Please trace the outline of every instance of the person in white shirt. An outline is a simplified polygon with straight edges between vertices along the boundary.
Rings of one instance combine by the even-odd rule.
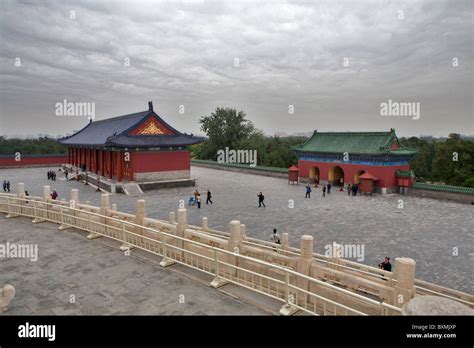
[[[276,243],[277,244],[281,244],[281,242],[279,234],[277,233],[277,229],[275,229],[277,228],[273,229],[273,235],[272,233],[271,238],[272,242]]]

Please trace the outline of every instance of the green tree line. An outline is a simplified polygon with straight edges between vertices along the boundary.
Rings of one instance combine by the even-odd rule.
[[[258,166],[288,167],[297,163],[297,155],[291,150],[292,146],[303,143],[307,138],[294,136],[282,137],[266,137],[261,130],[255,128],[252,122],[246,119],[246,113],[230,108],[218,108],[210,115],[201,117],[200,122],[202,131],[206,133],[208,138],[200,144],[192,146],[192,156],[197,159],[212,160],[217,160],[218,151],[227,148],[237,150],[257,150]],[[449,185],[474,187],[474,141],[461,138],[459,134],[450,134],[447,139],[438,139],[431,137],[418,138],[418,137],[403,138],[399,139],[404,146],[417,149],[419,153],[414,156],[410,164],[415,173],[417,181],[441,182]]]
[[[63,154],[67,153],[67,147],[63,145],[58,143],[55,139],[47,137],[33,138],[26,139],[12,138],[6,138],[0,135],[0,154],[13,154],[19,152],[22,154]]]

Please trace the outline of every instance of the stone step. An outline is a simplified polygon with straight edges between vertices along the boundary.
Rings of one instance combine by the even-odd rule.
[[[128,183],[122,185],[122,188],[126,195],[132,196],[141,195],[143,194],[143,192],[139,185],[135,183]]]

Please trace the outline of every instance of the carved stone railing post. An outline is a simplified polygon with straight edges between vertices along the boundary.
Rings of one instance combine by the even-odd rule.
[[[4,288],[0,288],[0,313],[2,313],[6,311],[11,301],[14,297],[15,295],[15,289],[12,285],[8,284],[2,287]]]
[[[237,256],[227,255],[227,262],[234,265],[238,266],[238,256],[242,251],[241,229],[241,225],[240,221],[236,220],[232,220],[229,224],[229,237],[227,245],[226,250],[234,253]],[[237,275],[237,271],[233,268],[229,267],[229,273],[233,275]]]
[[[409,258],[402,257],[395,259],[395,269],[394,274],[397,281],[394,290],[394,296],[393,305],[401,308],[405,304],[409,302],[414,296],[416,291],[414,286],[416,267],[416,263],[413,259]]]
[[[179,208],[178,211],[178,222],[177,220],[175,235],[184,238],[184,232],[187,227],[187,210],[184,208]],[[168,244],[166,251],[167,255],[165,255],[160,263],[161,267],[167,267],[176,263],[172,258],[178,258],[182,257],[183,253],[178,251]],[[180,248],[185,248],[184,244],[182,240],[176,240],[174,245]],[[170,213],[170,220],[172,223],[175,218],[175,215]],[[167,239],[163,236],[163,243],[167,243]],[[167,257],[168,254],[171,257]]]
[[[300,246],[301,252],[297,262],[297,272],[298,272],[309,277],[311,265],[313,261],[313,254],[314,240],[312,236],[308,235],[303,235],[300,240]],[[309,290],[309,284],[308,280],[298,277],[296,282],[297,286],[305,290]],[[307,295],[303,292],[297,293],[297,299],[299,304],[304,303],[306,300]]]

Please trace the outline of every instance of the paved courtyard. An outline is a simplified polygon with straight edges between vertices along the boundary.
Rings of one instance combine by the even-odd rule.
[[[226,231],[230,220],[237,219],[246,224],[248,236],[269,240],[272,228],[277,228],[279,233],[289,232],[291,246],[298,246],[300,237],[304,234],[312,235],[315,240],[315,252],[324,253],[325,245],[334,243],[364,245],[364,263],[375,266],[387,255],[394,259],[402,256],[414,258],[417,263],[417,278],[471,293],[474,293],[474,284],[472,274],[472,264],[474,260],[473,223],[474,219],[473,206],[464,204],[411,196],[401,196],[397,194],[384,195],[348,197],[346,193],[335,191],[323,199],[320,189],[314,189],[311,199],[304,199],[305,185],[289,186],[285,179],[275,178],[197,167],[192,167],[192,176],[197,179],[197,187],[203,196],[202,210],[191,206],[188,210],[188,222],[199,225],[202,217],[209,217],[209,227]],[[48,181],[46,177],[47,168],[0,169],[0,180],[9,179],[14,190],[17,182],[23,182],[30,195],[41,195],[43,185],[51,185],[59,194],[59,198],[70,199],[70,188],[80,189],[80,200],[99,205],[100,195],[93,188],[74,181]],[[195,188],[178,188],[149,191],[142,195],[146,202],[148,216],[167,219],[170,211],[176,211],[182,198],[186,203]],[[119,211],[134,213],[137,198],[119,194],[111,196],[111,203],[117,203]],[[258,208],[256,193],[263,191],[267,208]],[[205,192],[208,188],[212,191],[214,205],[205,205]],[[398,208],[399,199],[403,199],[403,209]],[[458,248],[458,256],[453,255],[453,248]],[[294,200],[294,207],[290,208],[290,200]],[[6,228],[2,223],[0,231]]]

